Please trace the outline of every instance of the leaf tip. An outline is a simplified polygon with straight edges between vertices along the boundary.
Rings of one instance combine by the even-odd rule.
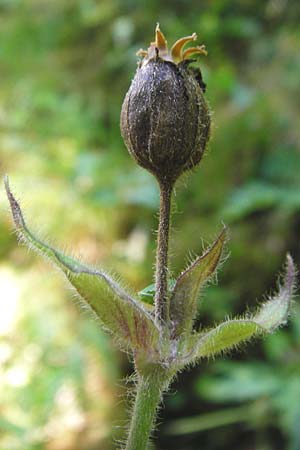
[[[297,283],[297,278],[296,280],[297,274],[297,269],[292,257],[289,252],[288,254],[287,252],[286,259],[286,263],[285,276],[283,288],[290,294],[291,298],[294,294],[296,289]]]
[[[266,332],[272,332],[279,327],[286,324],[291,308],[291,304],[295,294],[296,288],[296,278],[297,272],[296,267],[290,254],[288,253],[286,257],[285,272],[282,280],[279,284],[278,294],[270,298],[260,309],[254,318],[255,321],[264,328]]]
[[[25,223],[23,215],[20,206],[18,202],[12,193],[12,192],[9,185],[9,179],[7,175],[5,175],[4,179],[4,183],[6,192],[10,205],[10,207],[15,225],[17,229],[23,228],[25,227]]]

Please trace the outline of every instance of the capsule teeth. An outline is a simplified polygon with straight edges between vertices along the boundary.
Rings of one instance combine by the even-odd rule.
[[[180,39],[175,42],[171,49],[171,55],[174,62],[179,62],[183,60],[183,50],[184,46],[188,43],[196,40],[197,39],[197,35],[198,34],[194,33],[190,36],[184,37]]]
[[[141,48],[142,49],[139,49],[136,53],[137,56],[142,57],[146,57],[148,54],[149,53],[145,50]]]
[[[167,41],[164,35],[161,31],[159,25],[159,23],[157,23],[155,31],[155,43],[156,49],[157,47],[159,51],[166,52],[167,50]]]
[[[192,55],[195,54],[199,54],[207,56],[208,53],[205,48],[205,45],[200,45],[202,46],[192,47],[191,47],[187,49],[183,52],[182,59],[183,60],[188,58]]]
[[[204,45],[187,48],[188,49],[184,50],[185,45],[193,41],[197,41],[197,35],[195,32],[188,36],[178,39],[173,45],[169,52],[166,38],[160,29],[159,23],[157,23],[155,30],[155,40],[151,42],[149,47],[147,51],[142,49],[138,50],[137,55],[138,56],[147,60],[160,58],[165,61],[172,62],[177,64],[187,59],[194,54],[208,55]]]

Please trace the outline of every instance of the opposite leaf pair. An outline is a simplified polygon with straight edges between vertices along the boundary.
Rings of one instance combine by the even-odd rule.
[[[193,330],[193,324],[197,314],[197,305],[200,292],[205,283],[214,275],[222,255],[226,234],[224,229],[214,243],[202,256],[197,258],[178,278],[169,295],[169,318],[162,324],[156,323],[152,306],[132,297],[111,278],[103,272],[87,266],[37,239],[26,226],[20,206],[10,190],[7,177],[5,186],[18,236],[26,244],[49,259],[61,269],[80,297],[93,311],[105,329],[111,332],[124,349],[130,349],[134,356],[137,369],[140,375],[146,374],[149,366],[155,365],[166,369],[171,376],[184,367],[202,357],[211,356],[236,346],[241,342],[254,336],[270,332],[286,322],[295,286],[296,270],[290,255],[287,255],[285,279],[277,294],[264,303],[256,313],[245,318],[229,320],[207,331],[199,332]]]

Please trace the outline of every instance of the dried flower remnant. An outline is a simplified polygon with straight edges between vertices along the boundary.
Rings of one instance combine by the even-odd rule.
[[[151,43],[147,51],[141,50],[137,54],[143,58],[138,66],[136,74],[126,95],[121,112],[121,131],[128,150],[138,164],[153,173],[160,183],[174,183],[182,173],[194,167],[200,162],[210,136],[210,113],[203,91],[205,86],[201,76],[201,72],[191,68],[190,64],[195,61],[189,58],[194,55],[206,55],[205,46],[193,47],[184,50],[185,45],[197,39],[196,33],[180,39],[168,50],[167,41],[157,25],[155,35],[155,41]]]

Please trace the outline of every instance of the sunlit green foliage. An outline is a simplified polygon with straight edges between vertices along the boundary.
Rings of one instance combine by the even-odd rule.
[[[227,314],[244,310],[244,305],[255,306],[255,299],[265,288],[280,265],[286,250],[299,259],[300,164],[299,135],[300,59],[299,5],[297,1],[262,1],[228,2],[224,0],[148,2],[133,0],[62,0],[42,1],[0,0],[0,57],[1,80],[0,95],[0,140],[1,172],[9,172],[16,192],[23,196],[26,213],[60,242],[67,242],[73,253],[81,254],[88,261],[115,267],[138,290],[150,285],[154,256],[150,233],[156,226],[157,189],[147,174],[133,166],[121,141],[118,124],[120,107],[135,68],[134,52],[144,45],[153,29],[153,24],[160,21],[171,40],[195,30],[210,53],[201,66],[215,125],[210,150],[199,171],[188,180],[187,189],[177,189],[174,239],[172,243],[172,269],[180,272],[187,247],[200,254],[202,249],[202,238],[209,242],[216,232],[217,224],[224,220],[231,230],[230,263],[225,265],[221,284],[211,286],[203,305],[204,319],[219,321]],[[30,436],[46,425],[55,413],[49,405],[58,391],[57,376],[63,385],[73,384],[75,392],[81,384],[74,366],[84,365],[90,377],[94,373],[86,363],[60,364],[70,353],[93,354],[97,335],[85,322],[84,331],[78,330],[77,312],[63,300],[61,285],[48,289],[48,270],[20,248],[16,248],[1,191],[0,246],[2,282],[14,286],[24,280],[29,293],[23,293],[18,304],[19,318],[1,333],[1,404],[5,405],[1,413],[0,447],[24,450],[24,434]],[[264,351],[251,351],[269,373],[274,371],[274,349],[284,344],[291,370],[283,366],[282,379],[292,387],[300,366],[290,330],[283,330],[279,342],[275,335],[264,343]],[[229,427],[211,435],[206,449],[215,449],[227,437],[232,449],[240,445],[243,429],[238,428],[233,438]],[[258,422],[254,422],[251,436],[257,435],[256,448],[276,448],[268,425],[261,430]],[[13,387],[6,375],[21,365],[33,374],[21,389]],[[284,442],[295,442],[290,421],[278,419],[273,423]],[[237,363],[227,362],[228,371],[219,371],[219,366],[201,368],[214,380],[214,369],[219,380],[238,369]],[[25,450],[60,448],[44,439],[28,442]],[[280,396],[281,411],[286,410],[297,389],[289,387]],[[176,414],[181,417],[190,413],[190,383],[186,384],[185,410]],[[271,400],[263,418],[278,416],[279,409]],[[232,404],[220,395],[213,411]],[[9,316],[7,303],[2,300],[1,318]],[[112,362],[110,348],[104,364],[111,362],[116,372],[119,363]],[[53,363],[46,355],[55,352],[59,355],[64,354]],[[200,414],[202,399],[197,398],[193,410]],[[197,450],[199,434],[188,444]],[[248,362],[246,366],[253,374],[257,365]],[[157,448],[168,449],[170,445],[162,441]],[[93,401],[85,398],[85,412]],[[41,320],[46,311],[47,318],[47,327]],[[83,439],[82,450],[91,444]],[[77,448],[66,442],[64,449]],[[31,345],[38,345],[38,353],[31,349]]]

